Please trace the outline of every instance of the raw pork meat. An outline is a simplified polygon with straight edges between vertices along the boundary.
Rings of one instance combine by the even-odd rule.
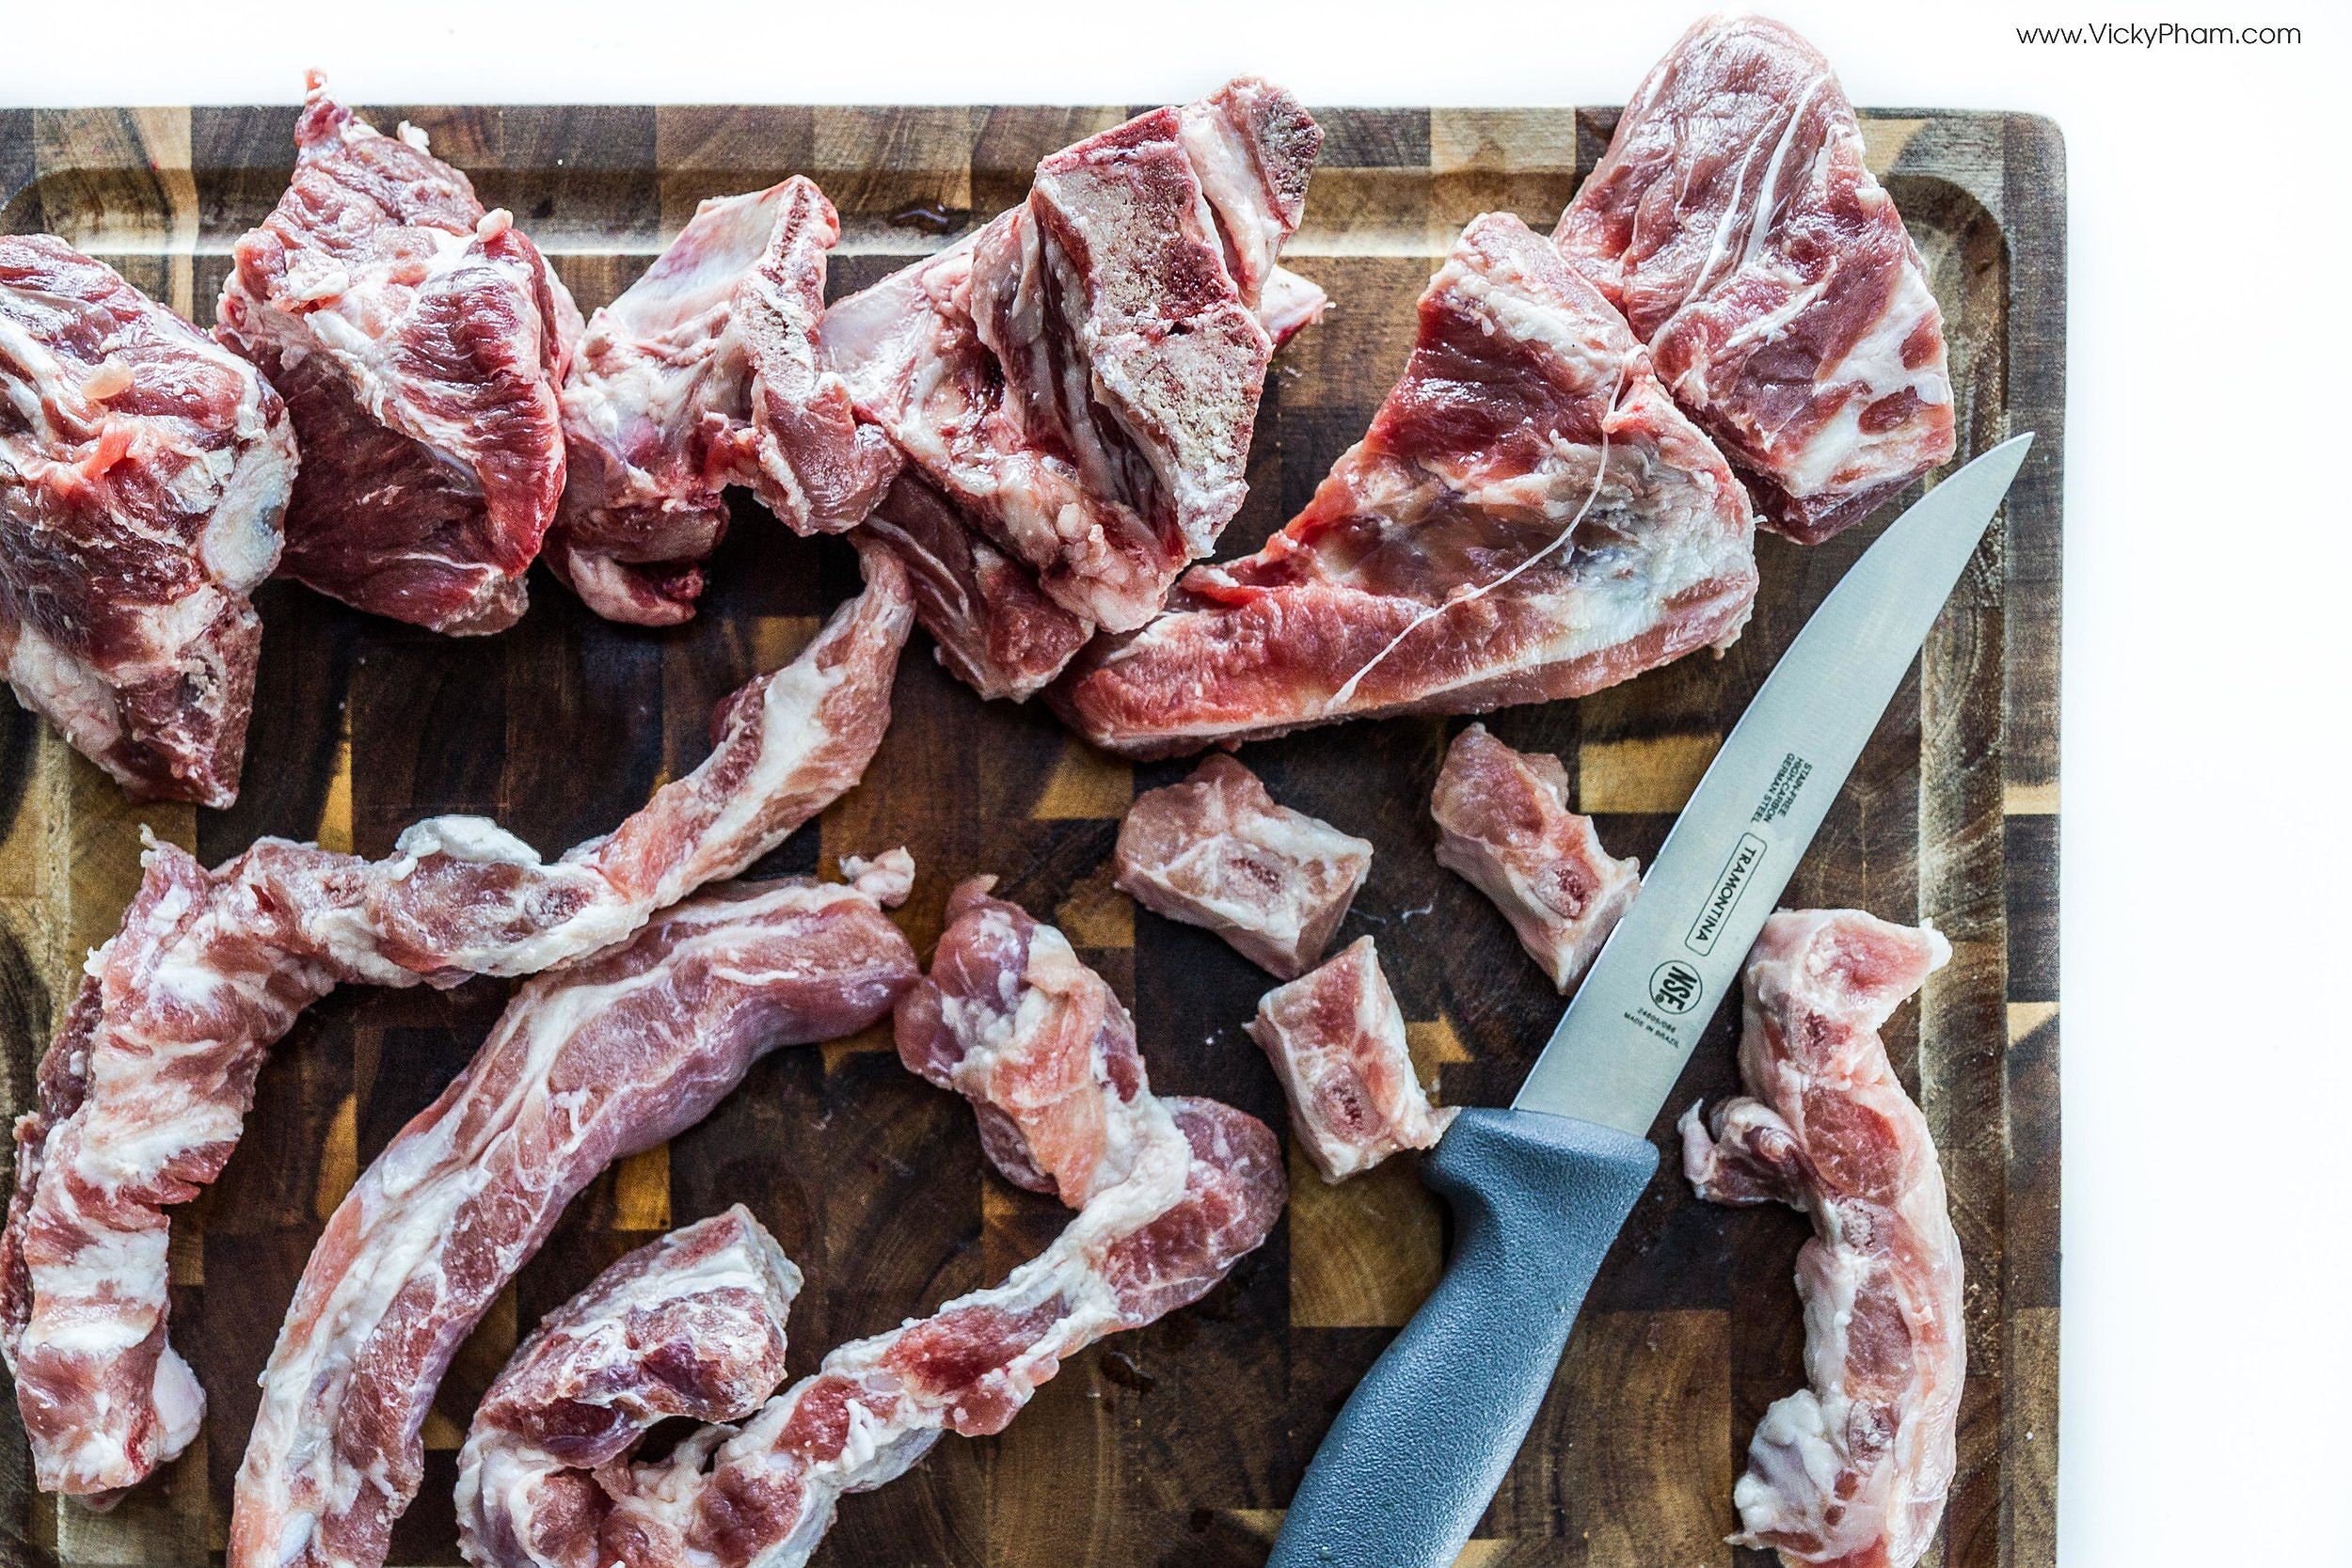
[[[856,424],[846,386],[818,367],[816,327],[822,311],[826,257],[840,233],[834,209],[814,183],[797,176],[763,191],[707,202],[643,277],[590,319],[561,394],[569,470],[560,515],[546,543],[548,564],[602,616],[642,625],[671,625],[690,618],[704,583],[700,563],[717,546],[727,525],[726,486],[748,486],[796,532],[841,531],[869,511],[893,461],[879,432]]]
[[[1369,871],[1374,847],[1320,820],[1276,803],[1254,772],[1222,753],[1209,758],[1184,783],[1149,791],[1136,800],[1120,828],[1115,856],[1115,885],[1163,916],[1209,928],[1251,960],[1282,979],[1295,978],[1319,960]]]
[[[1060,931],[990,894],[993,878],[969,879],[953,891],[930,975],[899,1001],[895,1021],[898,1050],[908,1069],[974,1102],[985,1150],[1007,1179],[1032,1191],[1056,1193],[1072,1208],[1127,1178],[1165,1118],[1148,1089],[1132,1020],[1106,982],[1081,961]]]
[[[452,1356],[497,1295],[538,1249],[573,1196],[613,1161],[660,1143],[701,1120],[768,1050],[844,1037],[879,1020],[921,974],[911,947],[871,897],[858,888],[793,880],[739,884],[670,908],[622,948],[522,987],[467,1069],[391,1142],[343,1199],[315,1247],[263,1377],[261,1405],[237,1483],[227,1560],[235,1568],[380,1568],[392,1527],[422,1478],[422,1425]]]
[[[1775,1402],[1758,1424],[1734,1497],[1743,1527],[1734,1543],[1777,1550],[1785,1563],[1912,1568],[1931,1544],[1954,1470],[1956,1424],[1965,1368],[1962,1258],[1927,1122],[1896,1079],[1878,1033],[1888,1016],[1951,956],[1949,945],[1936,931],[1896,927],[1856,911],[1776,912],[1766,924],[1747,964],[1740,1070],[1749,1096],[1723,1102],[1704,1125],[1695,1105],[1681,1118],[1685,1172],[1702,1196],[1730,1205],[1783,1201],[1808,1212],[1816,1233],[1798,1255],[1797,1284],[1805,1307],[1808,1388]]]
[[[1406,712],[1468,712],[1595,691],[1704,646],[1727,644],[1744,625],[1757,587],[1747,498],[1721,455],[1668,399],[1616,311],[1516,217],[1491,214],[1472,221],[1421,301],[1419,341],[1404,379],[1390,392],[1364,440],[1342,457],[1307,508],[1253,557],[1190,571],[1175,606],[1128,640],[1099,641],[1057,690],[1057,706],[1095,743],[1136,757],[1163,756],[1353,717]]]
[[[1432,1108],[1409,1058],[1405,1021],[1378,962],[1375,942],[1367,935],[1311,974],[1264,995],[1248,1029],[1273,1065],[1290,1105],[1293,1129],[1303,1149],[1328,1183],[1371,1168],[1402,1148],[1427,1148],[1438,1143],[1456,1112]]]
[[[741,1426],[704,1425],[659,1463],[628,1464],[628,1453],[658,1414],[695,1400],[723,1407],[754,1374],[769,1375],[787,1291],[757,1302],[735,1267],[714,1276],[691,1244],[622,1260],[528,1340],[485,1397],[460,1458],[456,1506],[464,1554],[484,1568],[801,1568],[830,1528],[841,1495],[879,1487],[913,1467],[946,1430],[973,1436],[999,1433],[1070,1355],[1112,1332],[1143,1325],[1202,1296],[1268,1234],[1285,1197],[1279,1145],[1263,1123],[1216,1101],[1179,1098],[1165,1103],[1176,1138],[1171,1160],[1157,1160],[1094,1196],[1054,1243],[997,1286],[971,1293],[887,1333],[840,1347]],[[746,1355],[743,1369],[697,1366],[689,1380],[663,1351],[691,1311],[697,1352]]]
[[[886,537],[918,562],[924,616],[952,667],[987,695],[1026,696],[1049,680],[1097,625],[1127,631],[1155,613],[1184,563],[1206,555],[1245,498],[1244,467],[1264,374],[1277,341],[1320,312],[1321,292],[1274,266],[1280,245],[1296,227],[1322,133],[1288,93],[1246,77],[1190,105],[1157,109],[1043,159],[1029,199],[957,245],[832,308],[822,325],[826,360],[848,380],[861,415],[889,435],[909,470],[878,509]]]
[[[855,783],[882,736],[895,662],[914,618],[903,571],[876,551],[866,594],[840,613],[793,664],[747,685],[720,707],[713,754],[610,833],[551,863],[481,817],[440,817],[414,825],[381,863],[267,837],[213,873],[174,847],[151,845],[143,885],[118,935],[92,955],[83,985],[40,1069],[38,1108],[15,1124],[18,1177],[0,1249],[0,1332],[42,1489],[94,1496],[130,1485],[186,1447],[202,1411],[195,1378],[167,1340],[168,1212],[215,1180],[235,1145],[262,1058],[301,1010],[341,983],[450,986],[475,973],[516,976],[560,966],[629,938],[652,914],[705,883],[734,876]]]
[[[24,706],[47,716],[72,745],[119,781],[134,800],[176,799],[221,809],[235,799],[262,635],[248,595],[276,568],[282,544],[281,522],[296,467],[286,406],[253,369],[100,263],[49,235],[0,236],[0,667]]]
[[[1746,476],[1766,526],[1805,543],[1829,537],[1954,453],[1954,412],[1941,318],[1919,256],[1891,198],[1867,169],[1857,118],[1824,58],[1787,26],[1756,16],[1727,13],[1699,21],[1647,77],[1625,109],[1609,150],[1562,217],[1554,240],[1620,309],[1654,355],[1659,377]]]
[[[555,514],[566,473],[557,393],[580,323],[567,293],[503,209],[485,213],[464,175],[431,156],[414,127],[386,137],[335,102],[315,71],[295,131],[297,168],[271,217],[240,240],[217,311],[220,341],[259,365],[287,402],[305,458],[287,515],[283,573],[358,608],[450,633],[490,633],[513,624],[526,608],[525,575]]]
[[[1638,859],[1613,859],[1604,851],[1591,819],[1569,809],[1566,771],[1555,755],[1518,752],[1474,723],[1454,738],[1433,792],[1431,809],[1440,833],[1435,858],[1481,890],[1510,921],[1522,944],[1564,995],[1581,978],[1635,897],[1640,882]]]

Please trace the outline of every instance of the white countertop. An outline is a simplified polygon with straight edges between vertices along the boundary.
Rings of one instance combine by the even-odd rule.
[[[2352,1104],[2352,1033],[2326,982],[2340,973],[2352,879],[2344,803],[2352,573],[2345,141],[2352,9],[2268,0],[2258,20],[2302,27],[2304,42],[2277,46],[2023,46],[2017,25],[2155,22],[2170,8],[1790,0],[1767,7],[1825,50],[1858,103],[2026,109],[2057,118],[2068,137],[2072,250],[2064,713],[2064,1226],[2061,1554],[2067,1568],[2352,1562],[2344,1525],[2352,1395],[2343,1115]],[[400,6],[281,8],[238,23],[228,7],[9,7],[0,22],[0,103],[294,102],[304,67],[322,65],[359,102],[1154,102],[1184,98],[1240,69],[1276,77],[1313,103],[1618,103],[1691,16],[1675,7],[1501,0],[1458,5],[1247,3],[752,6],[677,0],[628,7],[407,0]]]

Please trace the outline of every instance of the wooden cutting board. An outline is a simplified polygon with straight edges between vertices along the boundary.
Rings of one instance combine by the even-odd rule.
[[[2064,260],[2062,151],[2054,126],[2024,116],[1913,111],[1866,115],[1869,152],[1927,256],[1951,344],[1964,452],[2036,429],[2034,457],[1788,895],[1939,925],[1958,955],[1888,1037],[1936,1134],[1966,1256],[1969,1373],[1941,1563],[2006,1568],[2053,1561],[2058,1346],[2057,717]],[[230,812],[133,806],[38,721],[0,703],[0,1010],[7,1111],[21,1109],[84,950],[110,935],[135,884],[140,824],[217,863],[267,832],[381,855],[403,825],[435,811],[485,812],[550,853],[606,829],[701,756],[714,701],[789,655],[857,579],[846,545],[796,539],[743,502],[700,620],[662,634],[601,624],[541,574],[528,619],[500,638],[447,641],[274,583],[243,798]],[[1332,1412],[1435,1277],[1444,1223],[1406,1158],[1333,1189],[1293,1158],[1294,1202],[1270,1242],[1203,1304],[1078,1356],[999,1439],[945,1442],[914,1474],[845,1506],[819,1563],[1120,1567],[1257,1563]],[[967,1108],[905,1073],[879,1033],[770,1057],[706,1124],[596,1181],[458,1358],[427,1432],[428,1483],[395,1537],[396,1563],[453,1563],[453,1454],[474,1402],[520,1334],[624,1250],[737,1199],[751,1204],[809,1275],[791,1326],[796,1373],[831,1348],[1000,1276],[1060,1227],[1062,1212],[986,1174]],[[1769,1402],[1801,1384],[1797,1214],[1700,1205],[1667,1160],[1596,1287],[1549,1402],[1464,1561],[1677,1568],[1770,1560],[1723,1544],[1748,1433]],[[244,1147],[173,1230],[174,1333],[211,1396],[206,1433],[183,1460],[106,1516],[32,1493],[10,1398],[0,1440],[0,1560],[180,1566],[217,1560],[259,1373],[314,1234],[361,1166],[464,1064],[502,1005],[504,987],[481,980],[453,992],[344,990],[308,1013],[262,1072]],[[1135,792],[1183,776],[1184,762],[1130,768],[1071,741],[1041,709],[983,705],[935,668],[920,637],[900,669],[893,729],[865,782],[762,869],[829,870],[841,853],[908,845],[924,874],[903,923],[927,949],[952,881],[977,872],[1066,932],[1132,1003],[1154,1084],[1282,1119],[1276,1083],[1240,1027],[1269,981],[1210,936],[1138,912],[1107,881],[1115,827]],[[844,214],[834,292],[859,288],[1021,198],[1037,157],[1130,113],[1105,108],[373,108],[379,126],[407,117],[548,249],[586,309],[625,287],[703,198],[812,173]],[[1465,219],[1506,207],[1546,230],[1608,140],[1613,110],[1337,109],[1290,262],[1331,292],[1334,310],[1277,359],[1229,553],[1255,546],[1359,436],[1409,350],[1415,297]],[[1560,1007],[1497,913],[1433,861],[1426,799],[1454,720],[1353,723],[1245,750],[1279,799],[1375,840],[1379,857],[1341,940],[1375,933],[1423,1069],[1450,1103],[1505,1101]],[[8,230],[57,231],[180,309],[208,321],[234,238],[273,205],[290,168],[293,111],[284,107],[0,111],[0,187]],[[1763,594],[1742,641],[1587,699],[1506,712],[1491,722],[1511,744],[1560,754],[1612,849],[1650,857],[1729,722],[1876,523],[1812,550],[1760,538]],[[1734,1088],[1731,1018],[1723,1017],[1661,1119]]]

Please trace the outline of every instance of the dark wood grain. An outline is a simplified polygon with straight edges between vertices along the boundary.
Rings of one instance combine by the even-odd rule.
[[[1912,224],[1947,314],[1965,451],[2034,428],[2034,458],[1788,895],[1938,923],[1957,955],[1888,1040],[1941,1145],[1969,1273],[1961,1467],[1938,1564],[2028,1568],[2054,1560],[2058,1311],[2057,671],[2064,338],[2063,158],[2055,128],[2028,117],[1892,110],[1864,117],[1872,158]],[[0,1110],[16,1111],[85,948],[109,934],[135,882],[140,824],[216,862],[272,832],[375,854],[426,812],[483,811],[550,853],[609,826],[701,757],[715,700],[790,655],[857,580],[845,545],[794,539],[740,501],[700,620],[660,634],[602,624],[543,575],[524,623],[497,640],[444,641],[274,584],[244,796],[229,813],[134,807],[33,719],[0,710]],[[1295,1202],[1267,1245],[1200,1306],[1076,1357],[1000,1439],[946,1443],[904,1481],[846,1503],[823,1564],[1258,1564],[1338,1403],[1436,1277],[1444,1222],[1406,1159],[1336,1190],[1294,1161]],[[1008,1271],[1057,1229],[1061,1212],[985,1175],[968,1112],[904,1072],[882,1032],[768,1059],[707,1122],[592,1185],[458,1358],[427,1427],[428,1488],[395,1537],[395,1561],[454,1563],[448,1485],[469,1409],[520,1334],[624,1249],[736,1200],[751,1204],[809,1275],[793,1321],[793,1367]],[[1795,1215],[1699,1205],[1668,1162],[1604,1268],[1549,1402],[1464,1561],[1668,1568],[1767,1561],[1721,1544],[1749,1429],[1801,1376]],[[262,1073],[248,1136],[215,1190],[182,1212],[173,1243],[174,1329],[213,1399],[207,1433],[186,1458],[105,1517],[30,1493],[11,1401],[0,1417],[0,1560],[161,1568],[217,1560],[257,1374],[317,1228],[367,1160],[458,1069],[498,1013],[505,989],[480,982],[452,991],[344,992],[311,1009]],[[953,881],[980,872],[1069,935],[1133,1004],[1155,1084],[1281,1118],[1279,1093],[1241,1027],[1268,981],[1216,940],[1136,910],[1106,879],[1115,826],[1136,790],[1183,776],[1186,763],[1133,768],[1073,742],[1042,710],[979,705],[916,644],[899,673],[894,724],[866,781],[759,869],[803,872],[904,843],[924,873],[902,922],[928,947]],[[623,289],[703,199],[809,172],[843,209],[833,292],[861,287],[1019,198],[1037,156],[1128,113],[1124,108],[398,108],[541,240],[587,309]],[[1330,290],[1339,308],[1277,360],[1229,552],[1249,548],[1296,508],[1361,430],[1410,348],[1413,300],[1463,220],[1498,207],[1547,227],[1608,141],[1613,109],[1322,110],[1329,139],[1291,261]],[[1282,800],[1373,839],[1381,852],[1340,939],[1376,936],[1422,1067],[1454,1103],[1507,1099],[1559,1007],[1492,908],[1434,863],[1425,800],[1455,721],[1400,719],[1256,744],[1245,755]],[[64,232],[181,309],[205,313],[235,237],[274,203],[292,158],[288,109],[0,111],[0,222]],[[1761,540],[1764,595],[1740,643],[1587,699],[1495,716],[1505,740],[1561,755],[1613,850],[1651,856],[1722,736],[1806,616],[1876,531],[1867,526],[1814,550]],[[1735,1086],[1731,1019],[1720,1018],[1661,1119]]]

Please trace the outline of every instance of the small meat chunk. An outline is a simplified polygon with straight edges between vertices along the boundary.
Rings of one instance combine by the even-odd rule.
[[[1414,1072],[1401,1011],[1380,967],[1374,940],[1367,935],[1310,974],[1265,994],[1248,1029],[1275,1069],[1290,1104],[1292,1124],[1303,1148],[1327,1181],[1334,1182],[1371,1168],[1400,1149],[1431,1148],[1439,1140],[1456,1112],[1432,1107]]]
[[[1603,849],[1591,819],[1569,809],[1566,771],[1555,755],[1519,752],[1494,737],[1482,724],[1471,724],[1451,745],[1430,807],[1439,829],[1437,861],[1477,886],[1510,921],[1522,944],[1564,995],[1579,981],[1633,900],[1640,884],[1638,859],[1613,859]]]
[[[1185,782],[1149,791],[1137,799],[1121,826],[1115,856],[1115,885],[1158,914],[1214,931],[1249,959],[1282,979],[1296,978],[1320,958],[1368,874],[1375,847],[1313,817],[1276,803],[1255,773],[1228,755],[1210,757]]]

